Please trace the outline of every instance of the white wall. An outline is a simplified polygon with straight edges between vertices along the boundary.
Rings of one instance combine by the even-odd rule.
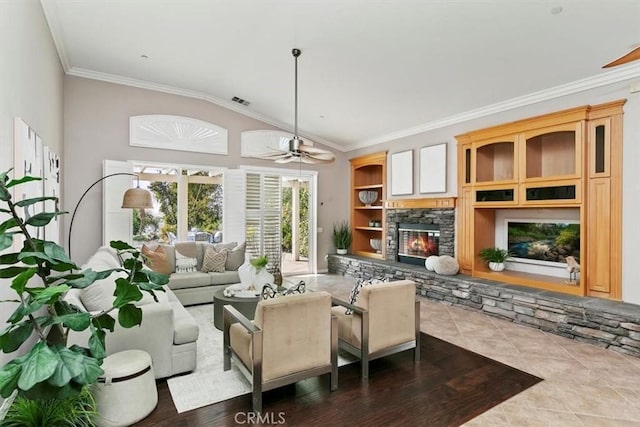
[[[0,170],[5,171],[13,166],[13,125],[14,117],[20,117],[34,129],[42,138],[43,142],[60,154],[64,163],[62,136],[63,136],[63,72],[44,17],[39,1],[35,0],[1,0],[0,5]],[[0,279],[0,299],[15,298],[15,294],[8,288],[9,281]],[[9,304],[3,302],[0,306],[0,323],[3,324],[14,308]],[[0,366],[16,355],[6,355],[0,352]]]
[[[586,105],[593,105],[621,99],[627,99],[624,109],[623,184],[623,301],[640,304],[640,282],[637,278],[638,246],[640,239],[640,228],[637,223],[640,209],[640,168],[637,163],[640,158],[640,93],[630,94],[629,89],[630,81],[595,89],[531,105],[430,131],[365,148],[349,152],[347,157],[351,158],[364,154],[386,150],[389,152],[388,161],[390,165],[390,153],[414,149],[414,194],[409,196],[388,196],[389,199],[404,198],[436,197],[457,194],[456,168],[457,158],[455,135],[491,126],[561,110]],[[440,194],[419,195],[419,148],[444,142],[448,143],[447,172],[447,192]]]
[[[240,157],[240,136],[242,131],[275,128],[267,124],[205,101],[132,87],[69,76],[65,78],[65,185],[63,193],[63,208],[71,211],[84,190],[93,182],[102,176],[102,161],[106,159],[126,161],[130,160],[227,167],[236,169],[239,165],[276,166],[273,162]],[[129,116],[147,114],[168,114],[190,117],[206,121],[228,129],[229,147],[227,156],[189,152],[150,149],[129,146]],[[349,168],[345,155],[336,152],[336,162],[328,165],[302,165],[303,169],[318,170],[318,226],[324,230],[318,234],[318,270],[326,269],[325,253],[333,252],[330,233],[333,223],[348,217],[349,209],[348,189],[349,181]],[[73,224],[73,259],[81,263],[100,246],[102,239],[101,186],[96,186],[84,199]],[[298,164],[288,164],[281,167],[291,169],[293,176],[299,170]]]

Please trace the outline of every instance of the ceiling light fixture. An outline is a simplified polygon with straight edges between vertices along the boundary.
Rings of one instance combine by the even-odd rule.
[[[311,145],[305,144],[298,134],[298,57],[302,54],[300,49],[294,48],[291,53],[295,59],[295,101],[294,133],[293,138],[289,140],[289,147],[288,151],[284,151],[276,150],[276,152],[257,156],[258,158],[273,160],[277,163],[287,163],[295,161],[312,164],[327,163],[332,163],[335,159],[335,155],[329,151],[315,147]]]

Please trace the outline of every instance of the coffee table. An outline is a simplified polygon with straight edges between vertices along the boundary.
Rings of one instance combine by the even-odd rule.
[[[224,305],[230,305],[237,309],[241,313],[251,320],[254,319],[255,310],[260,298],[259,296],[247,298],[235,297],[228,297],[223,294],[224,289],[220,289],[214,293],[213,301],[214,305],[214,326],[221,331],[223,328],[223,309]]]

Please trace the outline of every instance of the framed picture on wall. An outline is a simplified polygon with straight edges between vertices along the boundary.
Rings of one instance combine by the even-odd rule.
[[[413,150],[396,153],[391,154],[391,195],[406,195],[413,194]]]
[[[447,158],[447,144],[444,143],[420,148],[420,193],[441,193],[446,192]]]
[[[14,178],[21,178],[28,175],[29,176],[43,178],[43,142],[39,135],[24,121],[20,118],[14,118]],[[14,192],[13,196],[14,200],[21,200],[42,197],[44,189],[43,185],[43,181],[33,181],[14,187]],[[26,220],[42,212],[44,208],[44,204],[40,202],[25,206],[20,208],[19,214]],[[44,239],[44,229],[40,227],[27,226],[29,232],[33,238]],[[22,238],[14,238],[14,250],[19,251],[22,245]]]

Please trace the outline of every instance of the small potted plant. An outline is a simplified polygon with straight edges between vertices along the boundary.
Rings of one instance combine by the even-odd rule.
[[[503,271],[505,268],[505,261],[512,255],[508,250],[495,247],[483,248],[479,253],[479,256],[482,261],[488,263],[489,267],[492,271]]]
[[[256,258],[250,260],[250,264],[254,270],[252,273],[252,282],[250,286],[249,285],[249,290],[255,290],[257,294],[261,293],[262,289],[266,283],[274,283],[274,276],[267,271],[266,267],[268,264],[268,260],[267,256],[263,255]]]
[[[333,242],[337,250],[337,253],[342,255],[346,254],[352,240],[351,230],[347,221],[338,224],[334,224],[333,228],[333,232],[332,236]]]

